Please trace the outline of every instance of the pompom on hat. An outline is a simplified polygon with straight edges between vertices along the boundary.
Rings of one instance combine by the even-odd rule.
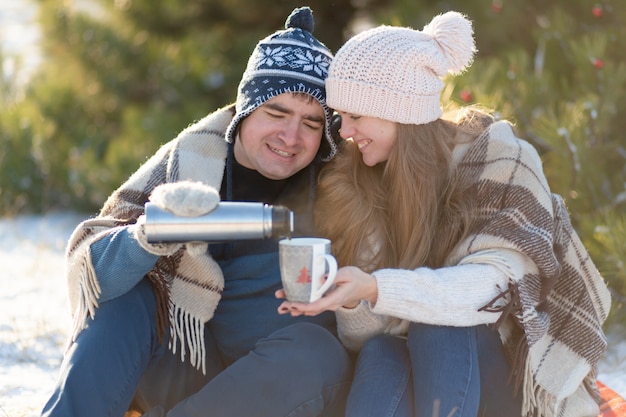
[[[440,95],[444,85],[442,78],[448,73],[458,75],[471,65],[476,50],[471,22],[462,14],[451,11],[437,16],[421,31],[405,27],[381,26],[364,31],[349,39],[337,52],[329,70],[326,86],[329,106],[336,110],[364,116],[370,116],[405,124],[424,124],[437,120],[442,114]]]
[[[293,10],[286,20],[284,30],[278,31],[259,41],[249,59],[238,88],[236,104],[236,113],[226,132],[226,139],[229,143],[234,141],[240,122],[251,113],[268,100],[283,93],[305,93],[310,95],[322,105],[325,113],[325,137],[329,147],[321,146],[327,155],[321,155],[323,160],[330,160],[336,153],[337,147],[332,137],[330,128],[333,111],[327,107],[325,82],[333,55],[327,47],[313,36],[314,22],[312,11],[309,7],[301,7]]]

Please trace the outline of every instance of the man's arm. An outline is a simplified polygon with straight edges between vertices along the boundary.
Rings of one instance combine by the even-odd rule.
[[[104,302],[124,294],[140,281],[155,265],[160,256],[146,251],[138,242],[129,226],[125,226],[93,243],[90,248],[93,266],[100,285],[101,291],[99,301]]]

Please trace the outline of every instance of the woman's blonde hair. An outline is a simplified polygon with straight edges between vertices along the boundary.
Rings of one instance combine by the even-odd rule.
[[[364,164],[360,153],[354,143],[346,140],[339,155],[324,168],[320,176],[314,213],[317,232],[331,239],[334,253],[341,265],[357,265],[369,272],[382,268],[400,268],[413,269],[421,266],[440,267],[454,247],[469,231],[473,220],[471,216],[474,201],[468,190],[468,181],[458,175],[451,151],[455,145],[471,141],[485,129],[493,120],[489,113],[476,107],[447,113],[440,119],[424,125],[398,125],[398,137],[387,162],[370,167]]]

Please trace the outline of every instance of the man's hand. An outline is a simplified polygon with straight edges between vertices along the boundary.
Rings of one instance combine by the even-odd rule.
[[[215,188],[199,182],[185,181],[161,184],[155,188],[149,198],[149,200],[160,208],[182,217],[195,217],[206,214],[213,210],[220,203],[220,196]]]
[[[214,188],[200,182],[183,181],[172,183],[167,183],[157,186],[149,197],[150,201],[160,208],[182,217],[196,217],[209,213],[219,204],[220,198],[219,193]],[[174,243],[164,243],[154,244],[148,243],[145,233],[145,214],[138,218],[137,223],[132,226],[133,234],[144,249],[151,253],[163,256],[171,255],[181,248],[182,244]],[[204,242],[189,242],[184,245],[191,256],[203,255],[207,251],[208,243]]]

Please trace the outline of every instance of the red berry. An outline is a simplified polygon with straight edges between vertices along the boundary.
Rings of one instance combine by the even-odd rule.
[[[593,6],[592,10],[592,14],[596,17],[601,17],[603,14],[603,9],[601,5],[597,4]]]
[[[473,95],[471,92],[471,91],[465,89],[461,91],[460,91],[459,95],[462,101],[466,103],[473,101]]]
[[[598,69],[602,69],[604,65],[604,63],[601,59],[593,58],[592,61],[593,66]]]
[[[501,13],[503,7],[500,1],[494,1],[491,6],[492,10],[496,13],[498,14]]]

